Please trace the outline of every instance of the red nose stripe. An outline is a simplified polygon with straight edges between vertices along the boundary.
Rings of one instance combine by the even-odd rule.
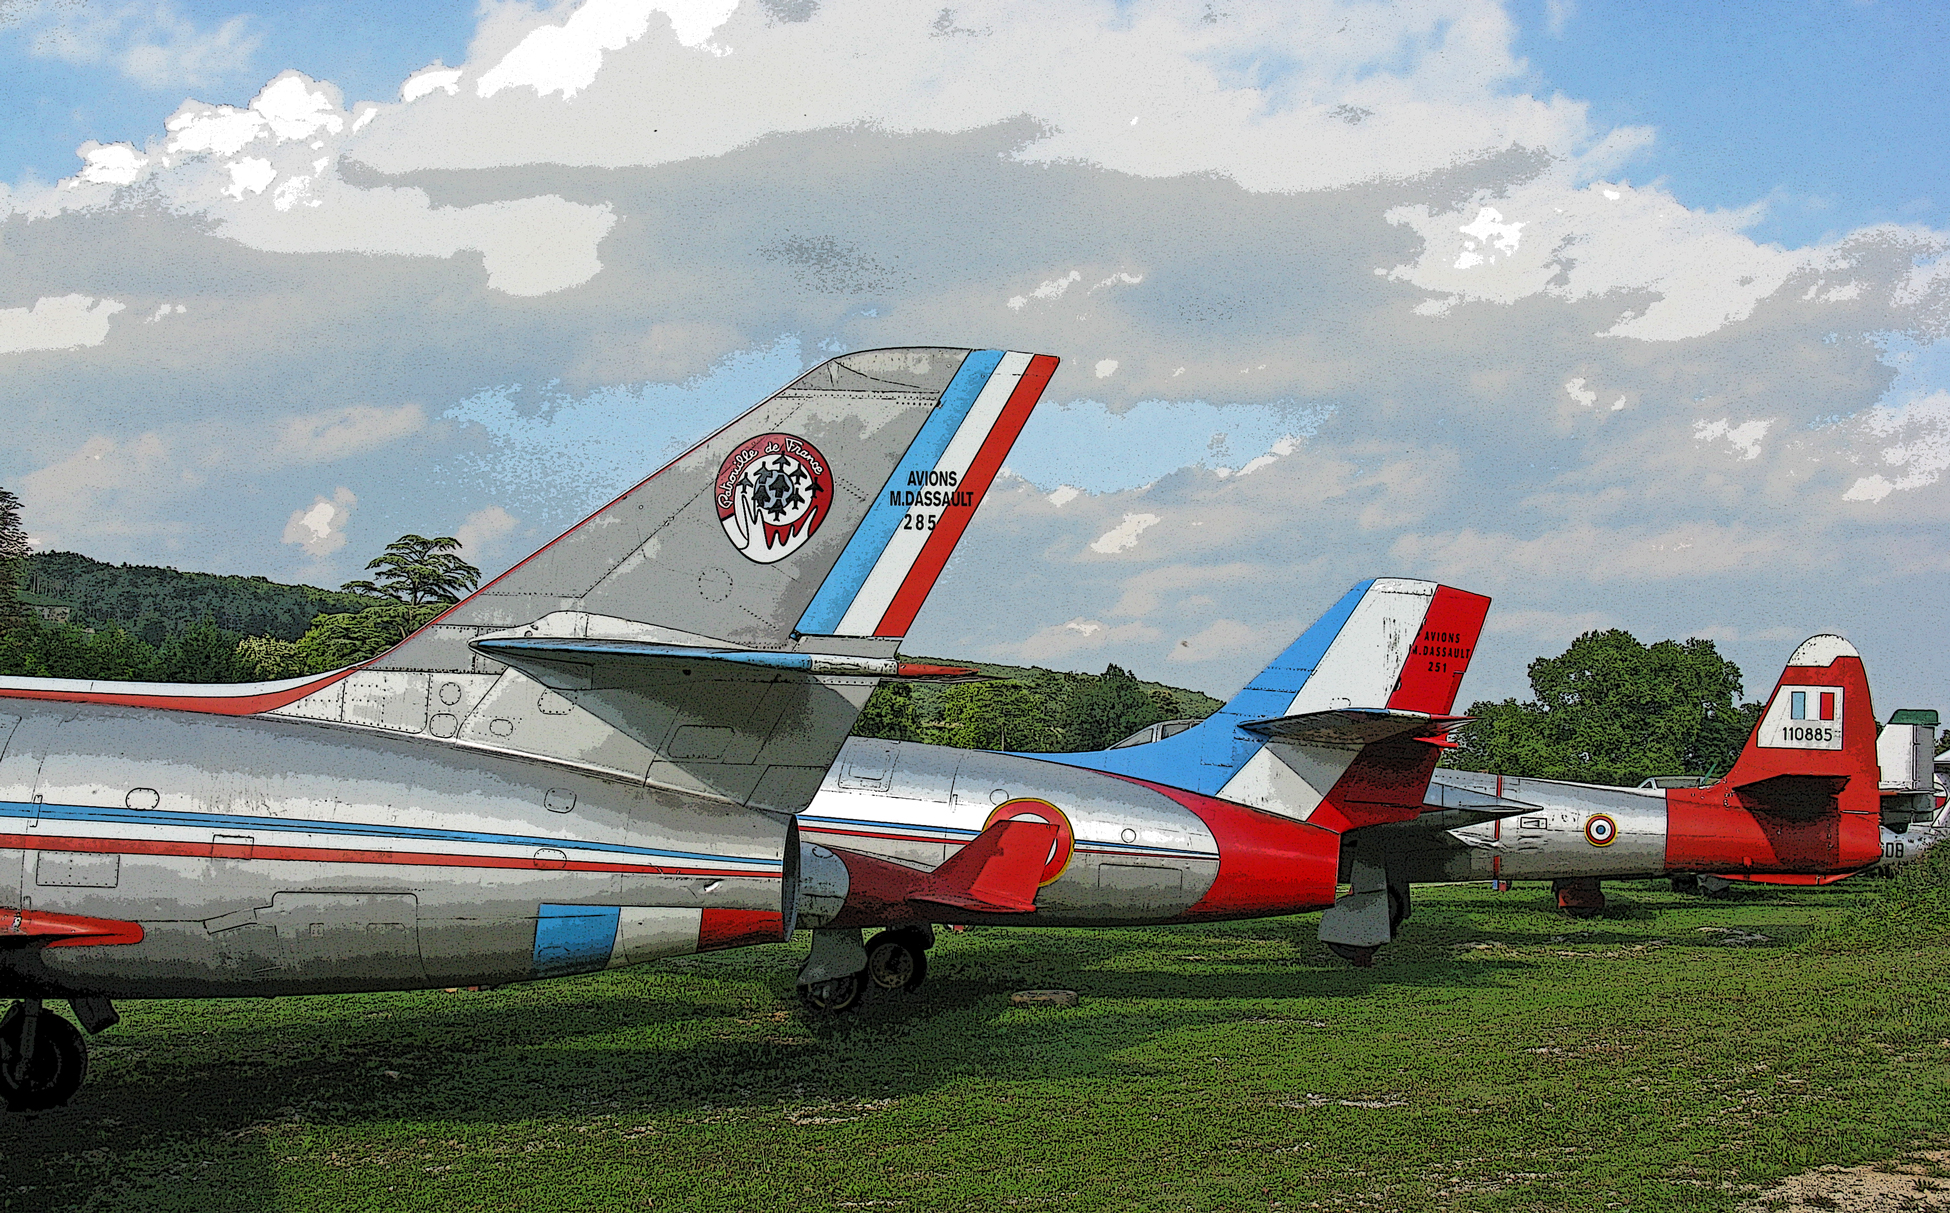
[[[1261,917],[1326,908],[1334,902],[1339,861],[1339,836],[1330,830],[1194,792],[1118,775],[1168,797],[1196,814],[1211,832],[1219,848],[1219,874],[1203,898],[1180,916],[1188,920]]]

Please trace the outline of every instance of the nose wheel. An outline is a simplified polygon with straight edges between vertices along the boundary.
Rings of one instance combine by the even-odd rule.
[[[81,1032],[61,1016],[45,1011],[37,998],[16,1003],[0,1021],[0,1099],[13,1112],[38,1112],[66,1105],[82,1087],[88,1069],[88,1047]]]

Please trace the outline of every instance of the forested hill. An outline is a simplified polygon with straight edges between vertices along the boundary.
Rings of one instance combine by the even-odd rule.
[[[319,614],[358,612],[373,605],[373,599],[312,586],[275,583],[263,577],[185,572],[165,567],[107,564],[74,552],[40,552],[28,556],[19,585],[26,592],[72,605],[76,621],[92,626],[114,624],[154,646],[208,618],[220,628],[236,633],[297,641]]]

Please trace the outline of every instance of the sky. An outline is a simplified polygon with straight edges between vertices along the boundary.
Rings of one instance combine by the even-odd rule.
[[[1834,1],[1722,6],[1574,2],[907,4],[878,0],[587,0],[580,4],[234,6],[0,1],[0,484],[21,495],[34,544],[114,560],[338,585],[400,533],[452,534],[492,574],[809,367],[844,350],[906,344],[997,346],[1058,354],[1064,363],[904,648],[911,653],[1099,670],[1107,663],[1222,695],[1238,687],[1353,582],[1376,575],[1436,578],[1495,598],[1464,698],[1526,697],[1525,666],[1593,627],[1714,640],[1762,695],[1796,642],[1836,630],[1863,649],[1879,707],[1940,707],[1950,439],[1950,281],[1943,14],[1929,6]]]

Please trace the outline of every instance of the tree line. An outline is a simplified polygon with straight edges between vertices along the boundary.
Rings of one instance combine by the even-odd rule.
[[[404,535],[366,566],[372,577],[346,583],[339,591],[272,582],[262,577],[222,576],[149,566],[111,565],[69,552],[32,553],[28,548],[18,497],[0,488],[0,674],[72,679],[194,683],[229,683],[271,680],[326,672],[380,655],[433,618],[478,584],[480,571],[457,556],[458,539]],[[44,618],[32,607],[59,602],[71,611],[67,620]]]
[[[853,735],[969,748],[1034,752],[1076,752],[1103,749],[1152,724],[1175,719],[1202,718],[1221,706],[1220,701],[1195,691],[1142,681],[1113,663],[1100,675],[994,665],[976,667],[997,680],[956,684],[884,684],[873,693],[854,728]],[[940,664],[967,666],[971,663],[943,660]]]

